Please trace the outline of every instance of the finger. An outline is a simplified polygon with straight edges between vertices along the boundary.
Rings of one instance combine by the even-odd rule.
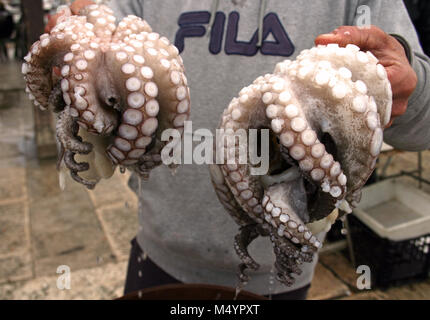
[[[78,15],[80,11],[81,10],[85,7],[89,5],[95,4],[95,2],[90,0],[75,0],[70,6],[70,8],[72,12],[74,15]]]
[[[331,32],[333,33],[319,35],[315,40],[315,45],[325,45],[331,43],[336,43],[340,45],[338,46],[344,47],[349,44],[353,44],[358,46],[362,50],[369,50],[382,48],[385,44],[387,40],[388,36],[386,33],[379,28],[375,26],[371,26],[367,28],[359,28],[355,26],[342,26]]]
[[[70,5],[70,9],[72,13],[72,14],[77,15],[79,14],[80,10],[89,5],[95,4],[95,2],[91,0],[76,0]],[[66,10],[62,10],[50,18],[45,28],[45,33],[50,33],[51,31],[56,25],[59,18],[67,13],[67,11]]]
[[[50,33],[52,29],[56,26],[58,18],[59,18],[65,14],[65,11],[62,11],[58,13],[50,17],[50,18],[46,26],[45,27],[45,31],[46,33]]]

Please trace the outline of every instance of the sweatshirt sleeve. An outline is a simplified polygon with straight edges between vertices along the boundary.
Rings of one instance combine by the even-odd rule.
[[[384,138],[386,142],[396,148],[409,151],[418,151],[430,148],[430,58],[424,54],[419,42],[417,34],[402,0],[368,0],[366,1],[359,1],[359,5],[367,5],[371,11],[371,24],[376,25],[389,34],[395,34],[406,40],[406,44],[401,42],[407,52],[410,47],[410,63],[417,75],[418,79],[417,87],[409,99],[408,107],[405,114],[395,119],[393,125],[384,132]]]
[[[129,15],[135,15],[139,17],[143,17],[143,0],[109,0],[111,1],[107,4],[113,9],[118,20],[120,20]]]

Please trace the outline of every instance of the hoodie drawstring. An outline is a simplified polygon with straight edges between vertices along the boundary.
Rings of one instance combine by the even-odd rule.
[[[219,0],[213,0],[212,4],[211,13],[207,35],[209,37],[211,33],[211,31],[215,22],[216,14],[218,10],[219,6]]]
[[[258,38],[257,47],[261,48],[263,40],[264,18],[266,9],[267,1],[268,0],[260,0],[260,9],[259,13],[258,30]]]
[[[258,23],[258,38],[257,47],[261,47],[262,45],[263,40],[264,18],[267,4],[267,0],[260,0],[260,5]],[[219,6],[219,1],[221,0],[213,0],[211,9],[211,13],[207,35],[209,37],[214,24],[215,24],[216,13],[217,13]]]

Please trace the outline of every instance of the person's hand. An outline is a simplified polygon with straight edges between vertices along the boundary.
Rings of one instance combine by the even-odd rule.
[[[315,45],[325,45],[331,43],[336,43],[343,47],[349,44],[355,44],[363,51],[369,51],[373,53],[379,61],[385,68],[392,88],[393,96],[393,103],[391,120],[387,127],[391,126],[392,123],[395,118],[405,113],[407,108],[409,98],[415,89],[417,82],[417,77],[415,72],[410,65],[403,46],[393,37],[389,35],[379,28],[374,26],[367,28],[360,28],[352,26],[341,26],[329,34],[325,34],[318,36],[315,40]]]
[[[70,9],[72,13],[72,14],[77,15],[80,11],[80,10],[89,5],[94,4],[94,1],[90,0],[76,0],[70,5]],[[64,15],[66,13],[63,11],[61,11],[50,18],[45,28],[45,32],[48,33],[54,28],[57,23],[57,21],[60,17]]]

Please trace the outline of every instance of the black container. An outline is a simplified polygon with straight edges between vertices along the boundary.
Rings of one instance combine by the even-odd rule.
[[[349,229],[356,266],[362,265],[366,265],[370,267],[372,280],[372,287],[378,286],[384,288],[394,285],[400,284],[419,279],[424,279],[429,276],[430,268],[430,233],[416,238],[400,241],[394,241],[380,237],[356,217],[351,214],[348,218]]]

